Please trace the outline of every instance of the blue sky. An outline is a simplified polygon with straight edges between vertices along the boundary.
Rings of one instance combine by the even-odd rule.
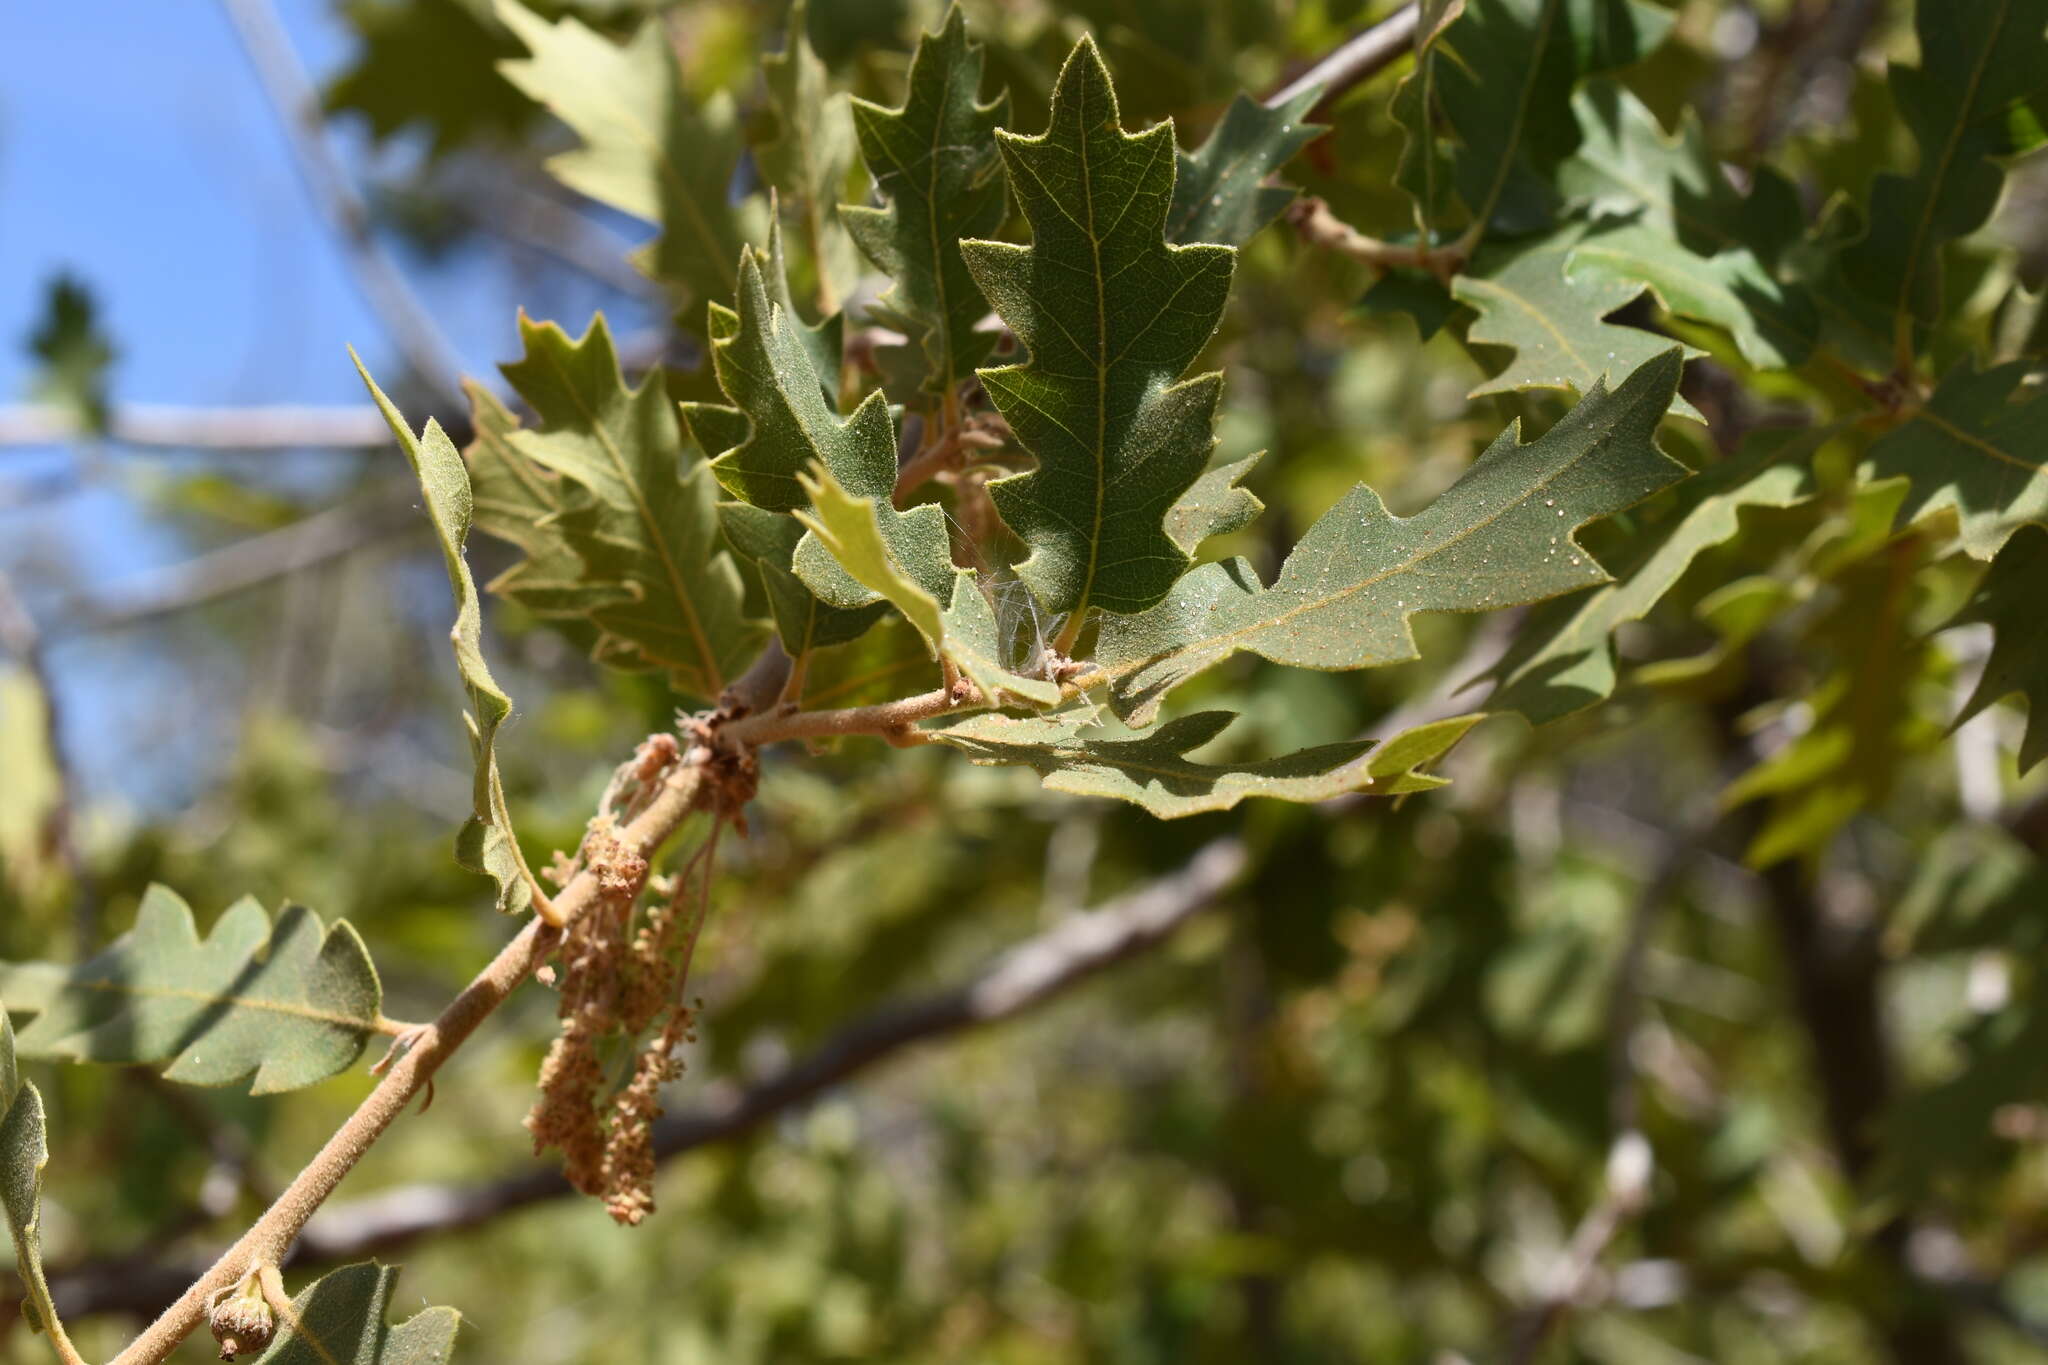
[[[353,343],[380,374],[397,373],[391,346],[297,174],[285,139],[222,7],[207,0],[96,0],[90,5],[9,5],[0,19],[0,399],[22,399],[32,371],[24,342],[39,318],[48,278],[66,269],[92,288],[119,351],[111,392],[120,400],[210,405],[355,402],[363,397],[343,347]],[[115,485],[88,483],[60,499],[10,510],[0,494],[0,562],[35,606],[48,610],[55,580],[100,584],[185,557],[193,548],[175,531],[141,513]],[[66,734],[87,786],[122,791],[118,760],[133,705],[113,689],[154,648],[146,632],[131,638],[87,639],[56,646],[51,663],[72,703]],[[515,351],[519,286],[504,256],[459,251],[438,265],[400,258],[472,373],[484,375]],[[280,13],[306,66],[321,78],[348,59],[351,38],[323,0],[278,0]],[[410,148],[370,149],[359,127],[346,120],[329,131],[362,184],[375,171],[405,164]],[[0,485],[65,474],[75,451],[0,451]],[[208,678],[167,679],[172,687],[208,686]],[[152,455],[115,465],[131,472]]]

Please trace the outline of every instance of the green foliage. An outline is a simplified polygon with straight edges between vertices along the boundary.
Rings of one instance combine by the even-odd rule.
[[[39,399],[62,406],[84,431],[104,432],[108,420],[107,373],[116,355],[99,320],[98,307],[91,292],[78,280],[62,273],[49,281],[42,318],[29,338],[29,349],[38,366],[33,388]]]
[[[955,3],[938,32],[921,36],[911,61],[902,107],[892,109],[859,99],[852,106],[862,156],[883,205],[845,206],[839,215],[864,253],[890,277],[891,285],[873,315],[902,331],[922,353],[926,386],[935,394],[948,395],[972,375],[994,345],[994,335],[976,329],[988,307],[958,247],[963,238],[983,238],[1002,227],[1005,191],[993,132],[1008,115],[1007,97],[980,101],[984,62],[980,47],[967,39],[965,15]]]
[[[1230,712],[1208,711],[1180,716],[1147,732],[1119,738],[1099,738],[1100,721],[1088,714],[1016,718],[990,713],[925,728],[930,737],[966,752],[977,763],[1026,765],[1039,772],[1048,790],[1125,800],[1165,819],[1229,809],[1248,796],[1312,803],[1352,792],[1392,796],[1443,786],[1443,780],[1415,770],[1440,758],[1480,717],[1462,716],[1410,731],[1381,746],[1370,740],[1344,741],[1265,760],[1219,765],[1190,760],[1187,753],[1213,742],[1235,717]]]
[[[937,524],[935,538],[900,530],[893,537],[888,527],[901,527],[910,518],[842,486],[828,465],[819,464],[814,475],[799,477],[812,507],[795,515],[810,532],[805,544],[821,552],[811,582],[825,595],[843,579],[896,607],[924,639],[933,657],[950,661],[989,698],[1011,697],[1043,703],[1058,701],[1059,689],[1053,682],[1019,676],[1003,666],[1004,644],[995,618],[972,570],[953,570],[946,560],[943,523]],[[944,574],[949,580],[933,591],[933,575]]]
[[[59,1330],[42,1262],[40,1213],[43,1173],[49,1159],[43,1102],[37,1089],[19,1076],[14,1035],[4,1005],[0,1003],[0,1211],[4,1211],[15,1250],[19,1273],[28,1294],[23,1306],[34,1331]]]
[[[1043,608],[1079,624],[1089,606],[1130,613],[1156,604],[1188,566],[1187,556],[1164,533],[1161,517],[1197,480],[1207,462],[1221,374],[1181,379],[1218,326],[1235,256],[1226,245],[1171,246],[1164,235],[1174,182],[1174,139],[1170,124],[1129,135],[1122,130],[1108,73],[1092,41],[1083,40],[1060,71],[1048,131],[1036,137],[997,133],[1013,194],[1032,225],[1032,246],[973,240],[961,246],[978,285],[1030,354],[1025,362],[979,371],[982,384],[1039,467],[990,486],[997,509],[1031,552],[1018,571]]]
[[[1912,175],[1881,174],[1871,187],[1862,236],[1840,254],[1840,274],[1885,333],[1893,335],[1903,369],[1913,358],[1917,328],[1937,321],[1942,309],[1941,251],[1945,243],[1981,226],[1996,202],[2004,177],[2000,161],[2040,144],[2048,118],[2048,6],[2042,0],[2001,0],[1951,11],[1925,6],[1916,9],[1919,66],[1892,65],[1889,82],[1899,115],[1917,144],[1920,159]]]
[[[1233,99],[1220,122],[1196,152],[1177,152],[1177,170],[1165,230],[1167,241],[1178,244],[1215,243],[1240,247],[1282,212],[1295,196],[1293,189],[1264,182],[1325,128],[1306,119],[1320,92],[1308,91],[1271,110],[1240,94]]]
[[[519,488],[521,497],[485,507],[483,530],[542,553],[493,584],[544,614],[585,617],[596,630],[595,658],[619,668],[660,670],[687,696],[711,700],[750,656],[762,633],[744,614],[742,577],[719,537],[715,490],[708,464],[685,443],[676,411],[657,382],[629,388],[621,374],[608,328],[600,315],[581,338],[573,340],[556,325],[521,322],[526,355],[503,371],[540,422],[534,429],[506,431],[494,414],[480,413],[474,463],[489,468],[491,490]],[[557,577],[571,555],[581,565],[568,586]]]
[[[732,269],[745,235],[727,194],[744,147],[732,100],[720,94],[698,103],[684,87],[672,48],[658,19],[646,21],[622,47],[570,16],[551,23],[514,0],[498,0],[496,14],[532,55],[500,64],[505,77],[579,133],[584,145],[550,159],[549,170],[566,185],[623,212],[664,226],[663,235],[645,255],[644,268],[691,300],[719,299],[730,293],[734,283]]]
[[[416,127],[428,132],[434,153],[445,156],[478,141],[514,137],[528,129],[533,108],[500,74],[497,63],[519,56],[520,48],[478,0],[351,0],[342,11],[361,41],[356,60],[328,84],[324,101],[329,112],[349,112],[365,118],[374,137],[388,140]]]
[[[1419,60],[1429,66],[1428,83],[1417,90],[1434,96],[1435,109],[1458,140],[1448,158],[1449,182],[1463,203],[1472,242],[1483,234],[1528,232],[1549,224],[1559,207],[1560,195],[1554,179],[1562,162],[1577,148],[1578,132],[1569,101],[1576,83],[1588,75],[1629,65],[1657,46],[1670,27],[1669,13],[1629,0],[1467,0],[1461,8],[1439,6],[1423,36],[1430,37]],[[1411,182],[1427,183],[1428,157],[1416,152]],[[1416,205],[1426,221],[1434,218],[1434,207],[1426,196]],[[1427,114],[1421,112],[1408,120],[1411,136]]]
[[[1452,287],[1453,296],[1476,312],[1468,333],[1469,341],[1513,349],[1514,361],[1497,376],[1472,390],[1472,397],[1543,387],[1587,394],[1597,385],[1614,383],[1668,348],[1668,340],[1651,332],[1606,321],[1607,316],[1633,301],[1643,290],[1640,282],[1572,270],[1580,248],[1589,242],[1584,228],[1573,226],[1528,243],[1487,248],[1475,259],[1473,272],[1459,277]],[[1669,405],[1674,413],[1697,418],[1701,414],[1674,389]]]
[[[1547,604],[1535,611],[1504,658],[1491,670],[1499,685],[1489,699],[1490,709],[1518,711],[1534,724],[1543,724],[1607,699],[1618,681],[1611,641],[1617,629],[1648,614],[1705,551],[1738,535],[1745,507],[1792,507],[1812,495],[1810,470],[1787,460],[1829,437],[1830,431],[1767,430],[1752,438],[1752,449],[1684,485],[1685,505],[1633,539],[1611,582]]]
[[[1959,523],[1961,547],[1976,558],[1990,559],[2020,525],[2048,520],[2048,460],[2040,439],[2043,421],[2048,419],[2048,395],[2020,393],[2020,385],[2032,367],[2024,361],[1979,370],[1966,361],[1944,377],[1927,401],[1908,412],[1903,422],[1871,446],[1860,474],[1872,482],[1905,476],[1910,488],[1898,513],[1902,526],[1951,509]]]
[[[787,44],[782,52],[763,57],[762,68],[775,122],[774,136],[756,145],[754,154],[764,174],[787,198],[800,223],[814,263],[835,296],[850,284],[854,268],[853,251],[837,209],[856,155],[855,125],[847,94],[832,90],[824,66],[808,42],[805,0],[796,0],[789,10]]]
[[[458,612],[449,637],[471,709],[465,716],[473,752],[472,813],[457,837],[457,860],[464,866],[494,879],[499,911],[518,914],[530,907],[532,890],[506,809],[495,749],[496,731],[511,715],[512,703],[493,678],[482,652],[482,615],[475,584],[464,556],[473,510],[472,493],[465,465],[442,429],[431,419],[417,438],[353,353],[359,375],[381,411],[417,477],[443,556]]]
[[[519,909],[534,890],[519,851],[550,849],[579,919],[548,962],[558,996],[522,990],[444,1073],[432,1113],[392,1123],[351,1184],[393,1183],[303,1240],[312,1256],[388,1219],[437,1299],[494,1306],[463,1327],[478,1358],[753,1362],[1138,1360],[2028,1361],[2048,1324],[2038,1227],[2048,657],[2030,607],[2048,586],[2042,267],[2043,0],[1917,9],[1581,0],[1425,0],[1410,53],[1272,108],[1254,102],[1388,12],[1348,0],[916,5],[380,0],[347,9],[365,51],[329,102],[425,146],[411,190],[553,173],[600,229],[615,210],[651,224],[645,297],[575,330],[521,318],[522,358],[471,387],[467,450],[376,396],[414,470],[457,605],[453,642],[476,747],[433,725],[445,606],[419,606],[423,546],[378,540],[194,631],[140,641],[153,666],[244,667],[265,713],[223,720],[215,686],[155,724],[170,737],[239,733],[229,778],[178,770],[132,813],[109,801],[102,682],[69,708],[65,678],[116,648],[90,630],[95,581],[24,584],[29,609],[81,610],[0,664],[0,979],[27,1057],[167,1066],[170,1079],[305,1091],[265,1104],[78,1068],[43,1089],[72,1147],[43,1191],[42,1097],[20,1084],[0,1017],[0,1171],[33,1319],[54,1325],[34,1243],[43,1206],[61,1303],[137,1247],[231,1240],[253,1198],[219,1199],[241,1132],[258,1157],[334,1129],[368,1084],[311,1088],[393,1034],[358,926],[388,964],[395,1011],[425,1019],[504,938],[432,830],[467,804],[461,851]],[[357,1265],[312,1284],[269,1360],[446,1360],[452,1310],[389,1326],[393,1271]],[[149,508],[207,552],[221,506],[296,518],[303,472],[289,455]],[[521,1165],[529,1135],[564,1150],[571,1183],[689,1234],[621,1239]],[[705,801],[671,851],[620,846],[690,770]],[[102,404],[108,346],[88,316],[42,358]],[[348,922],[238,901],[203,940],[182,900],[306,896]],[[100,942],[97,909],[141,900],[136,929],[78,968],[54,944]],[[470,561],[500,599],[488,668]],[[588,298],[536,255],[533,299]],[[1129,963],[1113,985],[1066,976],[1078,954]],[[551,1013],[542,1106],[519,1129]],[[130,742],[121,771],[189,762]],[[945,1036],[873,1086],[862,1069]],[[1057,994],[1037,1021],[969,1032]],[[1320,201],[1268,233],[1300,184]],[[520,745],[494,743],[520,695]]]
[[[1595,228],[1572,248],[1566,272],[1570,277],[1650,287],[1668,311],[1726,329],[1751,365],[1781,369],[1802,363],[1815,343],[1819,326],[1817,309],[1802,285],[1780,281],[1773,273],[1804,228],[1795,189],[1770,166],[1759,167],[1748,195],[1739,194],[1720,169],[1697,119],[1688,116],[1668,140],[1649,109],[1617,81],[1592,80],[1572,98],[1581,145],[1557,170],[1559,190],[1592,219]]]
[[[1113,703],[1126,719],[1146,724],[1171,690],[1242,650],[1291,666],[1336,670],[1375,667],[1418,657],[1408,620],[1422,612],[1484,610],[1526,603],[1606,580],[1608,576],[1580,545],[1576,533],[1591,520],[1620,511],[1683,476],[1687,470],[1655,447],[1652,435],[1676,385],[1680,356],[1670,350],[1609,395],[1600,383],[1540,439],[1523,444],[1516,427],[1502,433],[1462,479],[1415,518],[1394,518],[1370,487],[1358,486],[1310,528],[1268,588],[1244,559],[1208,565],[1185,578],[1166,601],[1145,614],[1111,620],[1103,629],[1099,667],[1086,681],[1109,683]]]
[[[276,1337],[257,1365],[445,1365],[451,1358],[461,1318],[453,1308],[429,1307],[396,1326],[387,1321],[398,1269],[367,1263],[337,1270],[316,1281],[292,1300],[293,1318],[280,1323]]]
[[[2002,698],[2017,693],[2027,699],[2028,726],[2018,752],[2022,772],[2048,757],[2048,633],[2039,628],[2040,586],[2048,580],[2048,530],[2038,525],[2021,528],[1999,551],[1972,598],[1952,623],[1983,623],[1995,628],[1995,640],[1979,679],[1957,719],[1959,725]]]
[[[23,1056],[112,1064],[163,1064],[168,1079],[204,1087],[249,1081],[252,1094],[272,1094],[314,1084],[350,1066],[381,1027],[381,984],[360,936],[344,921],[325,928],[316,913],[299,906],[286,906],[274,925],[260,905],[248,897],[233,904],[202,939],[188,905],[168,888],[153,885],[143,899],[133,928],[89,960],[69,968],[33,963],[0,963],[0,988],[13,1010],[36,1015],[18,1037]]]

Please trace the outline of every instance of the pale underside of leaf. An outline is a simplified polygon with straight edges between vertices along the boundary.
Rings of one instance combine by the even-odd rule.
[[[26,1293],[20,1307],[32,1331],[48,1331],[63,1340],[63,1331],[52,1302],[42,1260],[40,1236],[40,1198],[43,1174],[49,1159],[44,1105],[36,1087],[22,1080],[18,1070],[15,1040],[4,999],[0,999],[0,1212],[5,1214],[15,1251],[18,1272]]]
[[[97,956],[67,970],[36,964],[0,964],[0,994],[36,1015],[19,1034],[19,1047],[26,1056],[110,1064],[166,1064],[166,1078],[195,1085],[228,1085],[250,1077],[252,1094],[274,1093],[313,1084],[350,1066],[382,1026],[380,982],[361,939],[345,921],[326,929],[313,911],[286,907],[273,927],[260,905],[247,897],[229,908],[202,940],[189,907],[169,889],[152,885],[143,899],[134,927]]]
[[[1047,790],[1124,800],[1164,819],[1228,809],[1249,796],[1310,803],[1349,793],[1393,796],[1440,786],[1444,780],[1416,770],[1447,752],[1482,716],[1462,716],[1405,732],[1383,745],[1367,739],[1322,745],[1276,758],[1239,763],[1206,763],[1186,755],[1216,739],[1235,717],[1231,712],[1192,713],[1138,734],[1099,726],[1086,705],[1039,717],[1021,718],[990,712],[959,720],[928,722],[923,730],[931,739],[962,750],[978,763],[1029,766],[1039,773]]]
[[[1587,233],[1575,224],[1536,242],[1487,250],[1453,284],[1453,294],[1476,311],[1468,341],[1511,348],[1515,357],[1500,374],[1471,390],[1471,398],[1532,388],[1549,388],[1584,394],[1598,381],[1615,382],[1673,345],[1670,338],[1603,320],[1642,294],[1642,284],[1589,273],[1575,280],[1566,269]],[[1669,403],[1672,413],[1705,421],[1695,408],[1674,390]]]
[[[877,501],[849,493],[823,464],[802,477],[811,507],[794,515],[810,530],[811,540],[847,577],[894,605],[922,634],[933,657],[948,659],[993,702],[1005,697],[1046,704],[1057,701],[1060,689],[1049,681],[1021,676],[1006,666],[997,619],[980,591],[976,575],[970,570],[951,570],[944,604],[919,575],[906,567],[879,525]],[[799,574],[816,573],[799,561]]]
[[[572,189],[664,229],[643,260],[650,272],[698,299],[726,297],[733,287],[732,264],[748,235],[727,193],[744,149],[732,100],[721,92],[696,107],[688,98],[662,21],[650,17],[624,45],[614,43],[571,16],[552,23],[512,0],[496,0],[496,15],[530,51],[530,57],[500,64],[505,77],[579,133],[583,146],[550,159],[549,171]]]
[[[1194,558],[1203,543],[1213,537],[1229,534],[1247,527],[1264,509],[1264,503],[1250,491],[1239,486],[1264,456],[1263,450],[1240,460],[1218,465],[1205,472],[1166,515],[1166,533],[1183,552]]]
[[[520,459],[573,485],[551,523],[582,563],[581,582],[591,595],[581,607],[599,633],[597,659],[622,668],[663,670],[680,692],[711,701],[758,646],[762,629],[745,615],[743,583],[719,536],[715,486],[704,460],[684,441],[678,413],[655,376],[632,389],[624,382],[606,323],[600,314],[583,337],[572,340],[555,324],[520,323],[526,357],[502,370],[539,416],[539,427],[511,432],[504,441]]]
[[[388,1322],[398,1268],[363,1262],[327,1274],[293,1298],[291,1316],[279,1320],[276,1336],[256,1365],[446,1365],[452,1355],[461,1317],[452,1307],[428,1307],[396,1326]]]
[[[509,696],[497,685],[483,656],[481,607],[464,552],[474,510],[467,466],[436,421],[430,419],[418,438],[351,351],[360,375],[417,476],[427,511],[441,549],[458,615],[449,636],[471,709],[466,719],[473,757],[472,812],[457,836],[456,857],[463,866],[493,879],[499,911],[520,914],[532,904],[532,888],[512,831],[495,756],[495,737],[513,709]]]

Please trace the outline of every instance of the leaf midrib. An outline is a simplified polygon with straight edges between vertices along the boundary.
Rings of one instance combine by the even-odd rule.
[[[724,686],[723,670],[714,654],[694,604],[683,583],[679,569],[623,453],[604,424],[584,400],[584,396],[556,354],[550,349],[544,356],[577,411],[613,465],[662,564],[670,586],[689,626],[690,636],[700,658],[704,692],[715,696]],[[640,391],[627,390],[627,404],[638,403]]]
[[[290,1002],[169,986],[103,979],[66,979],[58,983],[52,1005],[67,991],[88,991],[147,999],[174,999],[280,1015],[305,1021],[339,1026],[368,1035],[378,1031],[376,1019],[321,1010],[309,1005],[296,1005]]]
[[[1582,452],[1530,486],[1523,495],[1506,502],[1499,511],[1486,513],[1459,531],[1356,583],[1221,634],[1181,643],[1176,647],[1117,665],[1101,666],[1073,683],[1078,692],[1085,692],[1166,659],[1230,646],[1222,658],[1234,650],[1242,639],[1271,629],[1308,612],[1318,611],[1398,575],[1409,572],[1419,564],[1487,528],[1512,511],[1524,505],[1597,451],[1612,433],[1617,420],[1611,417]],[[1571,530],[1574,535],[1591,517],[1574,523]],[[1418,518],[1388,518],[1392,523],[1412,522]],[[1275,591],[1262,585],[1261,595]],[[1400,619],[1405,622],[1412,613],[1403,612]],[[1588,555],[1588,561],[1597,568],[1599,563]]]

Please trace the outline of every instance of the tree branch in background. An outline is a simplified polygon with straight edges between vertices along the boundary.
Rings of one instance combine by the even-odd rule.
[[[1412,43],[1419,19],[1418,5],[1409,2],[1375,25],[1361,31],[1262,101],[1267,108],[1277,107],[1313,88],[1320,87],[1323,92],[1309,112],[1309,118],[1320,114],[1350,90],[1407,53]]]
[[[468,405],[461,387],[461,365],[456,352],[374,234],[369,212],[328,143],[320,99],[268,0],[222,0],[245,51],[279,117],[303,181],[345,246],[365,296],[382,318],[407,366],[432,387],[452,413],[467,413]]]
[[[410,485],[395,485],[315,513],[279,529],[249,537],[175,565],[140,573],[110,587],[86,593],[66,603],[57,617],[56,637],[119,629],[216,601],[421,529],[415,510],[418,491]]]
[[[1181,868],[1091,911],[1070,915],[1049,930],[1002,953],[969,980],[933,995],[884,1006],[839,1031],[808,1056],[749,1086],[718,1089],[699,1108],[660,1120],[654,1129],[655,1156],[663,1163],[705,1146],[734,1139],[921,1043],[942,1041],[1019,1015],[1160,944],[1215,901],[1240,875],[1249,856],[1241,840],[1224,836],[1204,846]],[[351,1261],[486,1222],[525,1207],[572,1194],[568,1181],[552,1167],[467,1186],[407,1185],[324,1211],[306,1224],[291,1261],[296,1268]],[[129,1260],[94,1263],[52,1277],[59,1310],[68,1317],[100,1313],[154,1311],[193,1280],[201,1268],[188,1265],[140,1267]]]
[[[121,404],[112,410],[104,440],[124,446],[228,452],[263,452],[292,449],[342,449],[383,450],[390,441],[389,428],[372,405],[305,406],[289,405],[214,408],[155,404]],[[21,404],[0,406],[0,448],[56,446],[69,443],[80,435],[73,413],[57,405]]]

